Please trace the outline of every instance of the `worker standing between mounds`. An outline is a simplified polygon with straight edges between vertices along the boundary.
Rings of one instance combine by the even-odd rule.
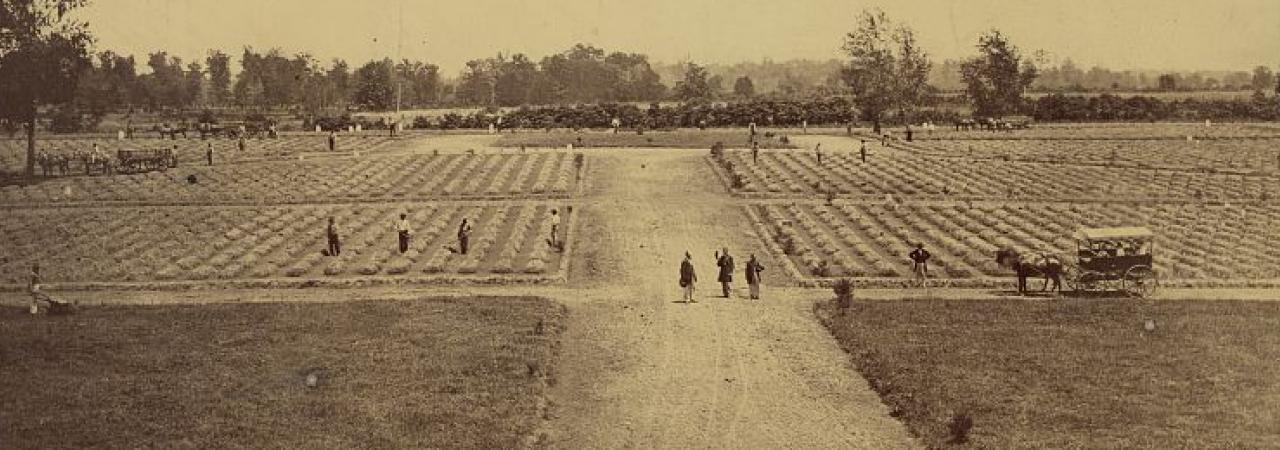
[[[331,130],[328,137],[328,147],[331,152],[336,150],[337,138],[335,131]]]
[[[815,147],[816,158],[817,160],[818,165],[822,165],[822,158],[823,156],[821,148],[821,143],[818,143]]]
[[[689,303],[697,303],[694,298],[695,286],[697,279],[694,267],[691,262],[691,254],[686,251],[685,257],[681,264],[680,269],[679,285],[682,289],[684,302]]]
[[[915,249],[907,255],[913,262],[913,274],[920,287],[927,287],[927,263],[931,256],[929,252],[924,249],[924,243],[917,243]]]
[[[326,230],[326,234],[328,246],[328,256],[340,256],[341,250],[341,245],[338,227],[336,225],[334,217],[330,216],[328,219],[328,224]]]
[[[719,269],[718,281],[722,284],[722,291],[724,298],[730,298],[732,287],[732,274],[734,270],[734,262],[726,246],[723,250],[723,254],[718,253],[715,255]]]
[[[399,247],[399,252],[403,254],[408,250],[410,244],[411,232],[412,231],[409,223],[407,219],[407,214],[402,213],[400,216],[400,220],[396,223],[395,230],[397,231]]]
[[[558,213],[557,209],[552,209],[550,213],[551,215],[550,238],[551,246],[559,249],[560,245],[558,237],[558,229],[561,222],[561,218]]]
[[[472,228],[467,218],[463,218],[458,230],[457,236],[459,248],[459,252],[464,255],[468,254],[469,241],[469,237],[472,231]]]
[[[213,147],[212,142],[208,142],[206,152],[207,162],[209,166],[213,166],[213,159],[214,151]]]
[[[866,164],[867,158],[867,148],[866,139],[861,139],[860,153],[861,161]]]
[[[760,274],[765,268],[759,263],[754,254],[751,254],[749,259],[745,266],[746,272],[746,279],[749,289],[749,299],[760,299]]]
[[[239,135],[237,143],[237,147],[240,152],[244,152],[246,149],[246,141],[243,133]]]
[[[752,143],[752,155],[753,163],[754,163],[758,162],[759,146],[758,142],[754,141]]]

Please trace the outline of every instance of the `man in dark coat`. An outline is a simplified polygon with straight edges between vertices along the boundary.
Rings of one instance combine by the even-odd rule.
[[[681,264],[680,269],[679,285],[681,286],[683,294],[683,300],[687,303],[696,303],[694,297],[695,285],[697,281],[697,277],[693,266],[691,262],[691,254],[686,252],[685,257]]]
[[[330,216],[328,219],[328,224],[326,230],[326,234],[328,245],[328,256],[340,256],[341,246],[338,227],[336,225],[334,217]]]
[[[722,284],[722,290],[724,298],[730,298],[732,278],[732,273],[734,270],[734,262],[727,249],[723,248],[723,254],[716,253],[717,264],[719,271],[718,281]]]
[[[746,274],[745,272],[746,281],[749,287],[749,299],[759,299],[760,295],[760,274],[765,268],[759,263],[754,254],[751,254],[749,259],[745,266]]]
[[[913,262],[913,271],[915,279],[921,287],[927,287],[927,280],[928,274],[927,267],[927,263],[931,256],[929,252],[924,249],[924,243],[917,243],[915,249],[907,255]]]

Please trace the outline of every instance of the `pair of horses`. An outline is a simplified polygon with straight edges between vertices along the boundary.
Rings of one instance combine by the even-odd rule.
[[[1056,293],[1061,291],[1061,278],[1064,271],[1064,266],[1060,259],[1055,256],[1046,253],[1034,254],[1021,254],[1012,248],[1004,248],[996,252],[996,261],[999,266],[1011,269],[1016,273],[1018,280],[1018,294],[1025,294],[1027,290],[1027,278],[1034,276],[1043,276],[1045,281],[1041,291],[1048,291],[1049,283],[1053,282],[1053,289]]]

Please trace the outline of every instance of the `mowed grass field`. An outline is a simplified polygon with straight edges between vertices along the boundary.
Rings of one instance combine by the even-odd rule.
[[[492,146],[503,148],[529,147],[534,148],[564,148],[571,144],[576,148],[689,148],[709,149],[718,142],[729,148],[750,148],[749,135],[746,129],[731,130],[723,129],[710,129],[706,130],[682,129],[671,131],[651,130],[638,135],[634,130],[622,129],[617,134],[610,131],[598,131],[578,132],[556,131],[549,132],[535,131],[503,134]],[[796,148],[791,144],[785,143],[777,136],[766,138],[763,129],[758,131],[757,138],[761,148],[771,149],[784,148]],[[782,135],[792,134],[788,131],[780,131]]]
[[[337,303],[108,307],[90,308],[72,316],[33,317],[15,308],[0,309],[0,400],[0,448],[255,448],[268,443],[275,448],[511,448],[519,446],[538,424],[563,309],[550,301],[536,298],[459,298]],[[316,373],[316,387],[307,386],[307,375]]]
[[[896,302],[854,302],[843,317],[833,302],[818,303],[816,312],[887,404],[929,448],[953,445],[952,421],[957,414],[971,419],[966,446],[974,448],[1267,448],[1280,444],[1280,303],[1171,301],[1154,303],[1117,300],[1027,301],[949,301],[933,299]]]

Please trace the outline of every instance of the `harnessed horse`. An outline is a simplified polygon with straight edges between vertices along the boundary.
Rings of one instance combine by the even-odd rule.
[[[1055,293],[1061,291],[1061,276],[1063,272],[1063,265],[1059,258],[1047,253],[1043,253],[1022,255],[1012,248],[1004,248],[996,251],[996,261],[998,265],[1014,270],[1018,278],[1018,291],[1020,295],[1027,292],[1026,281],[1028,277],[1038,275],[1044,276],[1045,281],[1041,291],[1046,291],[1052,280]]]

